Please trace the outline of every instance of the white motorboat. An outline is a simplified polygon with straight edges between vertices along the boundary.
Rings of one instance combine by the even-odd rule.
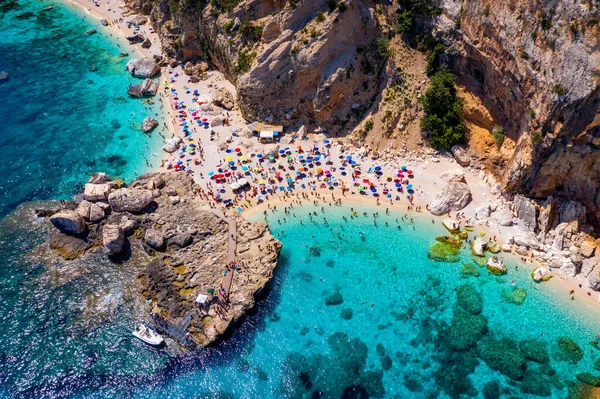
[[[163,337],[151,329],[146,326],[141,324],[136,330],[132,332],[133,335],[148,344],[153,346],[157,346],[161,345],[164,341]]]

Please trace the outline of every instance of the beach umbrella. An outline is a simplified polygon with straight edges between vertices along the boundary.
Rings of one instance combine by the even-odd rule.
[[[209,120],[207,118],[203,118],[202,121],[202,122],[206,122]]]
[[[298,159],[303,160],[304,158],[304,156],[303,155],[299,155],[298,158]]]
[[[234,183],[230,184],[230,187],[234,190],[236,190],[240,188],[240,187],[239,183]]]
[[[248,166],[243,166],[242,169],[244,171],[248,171],[249,167],[248,169]]]
[[[381,167],[380,166],[376,166],[375,169],[375,171],[379,172],[380,170],[381,172]]]
[[[216,173],[213,171],[209,171],[208,174],[208,176],[212,176]]]
[[[261,154],[257,154],[257,156],[256,154],[257,158],[261,159],[262,157],[263,159],[263,155]]]
[[[239,148],[235,148],[234,152],[235,151],[237,153],[241,152],[241,149]]]
[[[212,294],[216,291],[214,290],[216,289],[210,288],[208,290],[207,288],[207,293]]]
[[[288,178],[287,181],[288,183],[292,183],[293,181],[293,179],[292,178]]]
[[[405,187],[409,190],[412,189],[413,185],[412,187],[412,184],[410,184]]]
[[[239,179],[238,182],[241,185],[239,186],[244,186],[248,184],[248,181],[245,179]]]
[[[330,173],[330,170],[325,170],[325,172],[323,172],[327,175],[330,175],[331,171]]]
[[[326,144],[330,144],[330,141],[326,139],[325,141],[324,139],[324,143]]]
[[[401,184],[400,183],[395,183],[395,187],[399,187],[397,188],[401,187]]]
[[[246,157],[242,155],[241,157],[240,155],[240,160],[243,161],[247,160],[246,159]]]
[[[349,155],[347,156],[346,157],[347,160],[351,160],[352,158],[353,157]]]
[[[180,159],[178,162],[177,160],[177,165],[182,165],[183,163]]]
[[[284,154],[285,152],[286,151],[282,149],[280,150],[279,151],[280,154]]]
[[[261,185],[265,185],[265,180],[260,180],[259,183]]]
[[[277,171],[276,173],[275,171],[275,176],[280,176],[281,172]]]
[[[236,163],[233,161],[229,161],[228,163],[229,165],[233,165]]]
[[[231,157],[227,157],[226,160],[226,161],[230,162],[228,161],[232,161],[233,158]]]
[[[323,172],[322,168],[317,168],[316,171],[319,175],[320,174]]]
[[[402,167],[401,165],[401,169],[404,171],[408,170],[407,169],[407,167],[403,165]]]

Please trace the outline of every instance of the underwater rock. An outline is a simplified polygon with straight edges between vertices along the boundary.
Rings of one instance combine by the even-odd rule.
[[[498,371],[510,378],[516,380],[522,380],[524,376],[526,368],[526,359],[524,354],[519,350],[514,342],[506,338],[497,340],[487,337],[478,342],[478,353],[480,358],[485,361],[488,367]]]
[[[429,258],[435,261],[447,262],[451,263],[460,261],[460,246],[447,242],[442,242],[439,240],[441,237],[436,238],[437,242],[431,245],[429,250],[427,254]]]
[[[559,357],[561,354],[564,358],[572,363],[576,363],[583,359],[584,354],[582,350],[577,343],[574,342],[571,338],[562,336],[557,339],[557,347],[560,352]]]
[[[390,370],[393,364],[393,362],[390,356],[386,355],[380,359],[382,367],[383,370],[386,371]]]
[[[385,388],[383,384],[383,371],[379,370],[378,371],[371,370],[363,372],[359,380],[360,386],[364,388],[369,395],[366,397],[383,398],[385,394]],[[340,397],[344,397],[343,395]]]
[[[487,331],[487,319],[481,315],[476,315],[460,308],[455,310],[454,314],[452,318],[446,342],[449,347],[458,350],[465,350],[476,344],[479,340]]]
[[[339,305],[343,303],[343,297],[339,291],[337,291],[325,297],[325,302],[327,306],[335,306]]]
[[[345,320],[349,320],[352,319],[353,315],[353,310],[350,308],[345,308],[340,312],[340,316]]]
[[[525,300],[527,296],[527,292],[522,288],[517,288],[510,292],[503,292],[502,295],[505,300],[510,303],[516,304],[517,305],[521,305]]]
[[[473,349],[468,351],[447,351],[440,360],[440,367],[435,372],[433,376],[436,383],[450,398],[459,398],[463,395],[476,397],[478,394],[469,377],[475,370],[480,361],[474,356]],[[438,395],[431,397],[440,397]]]
[[[330,259],[326,261],[326,266],[332,268],[333,268],[335,264],[333,260],[331,259]]]
[[[424,388],[422,384],[416,378],[410,377],[405,375],[403,384],[408,390],[414,393],[422,392]]]
[[[464,278],[473,277],[477,277],[479,276],[479,272],[476,266],[471,263],[465,262],[463,262],[463,266],[461,269],[461,273]]]
[[[536,362],[541,363],[547,363],[550,359],[548,351],[544,342],[536,339],[529,339],[520,342],[519,348],[527,358]]]
[[[384,346],[380,343],[379,342],[376,346],[376,350],[377,354],[381,357],[386,355],[386,351]]]
[[[321,252],[320,248],[316,246],[312,246],[311,248],[310,246],[309,252],[311,256],[317,257],[321,256]]]
[[[521,391],[526,394],[529,394],[542,397],[548,397],[552,395],[551,387],[548,381],[542,374],[530,371],[527,371],[520,386]]]
[[[499,399],[501,394],[500,389],[500,384],[496,381],[490,381],[492,382],[487,382],[484,386],[483,391],[483,395],[485,399]]]
[[[483,309],[483,299],[481,294],[473,285],[469,284],[463,284],[455,289],[456,293],[457,301],[457,305],[470,313],[475,314],[480,314]]]
[[[592,374],[588,372],[577,373],[576,377],[579,382],[590,385],[596,387],[600,387],[600,376],[595,376]]]

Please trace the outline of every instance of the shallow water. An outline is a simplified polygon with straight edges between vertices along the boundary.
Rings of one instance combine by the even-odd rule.
[[[150,153],[157,152],[161,142],[158,129],[146,136],[141,130],[141,121],[148,116],[155,116],[159,112],[158,105],[148,106],[139,99],[130,99],[126,92],[127,85],[135,81],[125,70],[126,58],[119,57],[121,50],[115,41],[102,37],[106,32],[95,19],[82,13],[56,2],[25,0],[0,2],[0,71],[7,71],[10,77],[8,81],[0,85],[0,190],[0,216],[4,216],[22,202],[32,200],[70,198],[91,173],[101,171],[128,179],[149,169],[145,159],[157,163]],[[86,37],[85,32],[93,27],[100,33]],[[48,5],[54,5],[54,10],[42,11]]]
[[[6,395],[27,397],[254,398],[310,397],[364,397],[360,393],[389,398],[482,397],[485,388],[488,396],[496,386],[501,397],[537,398],[528,391],[564,399],[577,372],[590,370],[600,354],[590,343],[600,331],[600,323],[587,305],[570,301],[555,284],[532,284],[527,268],[512,262],[508,276],[491,276],[484,267],[471,266],[480,276],[463,277],[463,262],[474,264],[465,246],[459,263],[432,262],[426,255],[436,236],[447,233],[439,224],[432,225],[427,217],[415,216],[415,222],[400,221],[398,230],[394,216],[379,216],[375,227],[372,215],[364,218],[360,207],[358,219],[350,220],[350,210],[328,206],[324,214],[312,205],[294,210],[296,217],[279,214],[268,216],[273,233],[279,235],[284,247],[272,291],[231,339],[215,348],[178,356],[175,346],[157,352],[132,338],[128,333],[139,317],[140,306],[128,292],[135,284],[135,266],[113,266],[98,255],[90,271],[62,286],[55,287],[44,263],[20,259],[20,253],[42,239],[26,225],[15,230],[12,216],[4,221],[2,230],[20,239],[11,253],[3,236],[0,250],[9,254],[10,273],[2,277],[0,311],[4,316],[0,324],[1,335],[13,337],[2,353],[1,379]],[[88,296],[95,291],[120,297],[103,322],[83,322]],[[524,362],[504,338],[517,342],[532,338],[538,339],[552,360],[546,363]],[[581,347],[583,359],[572,363],[556,344],[559,337],[569,337]],[[520,306],[508,302],[503,294],[522,287],[528,295]],[[462,345],[483,318],[488,330],[458,351],[455,345]],[[505,361],[504,374],[488,367],[491,352]],[[458,335],[451,327],[453,315],[460,326]],[[308,212],[316,211],[315,223],[309,223]],[[25,210],[18,220],[30,220]],[[457,292],[461,292],[461,306],[457,305]],[[509,351],[514,357],[501,357]]]

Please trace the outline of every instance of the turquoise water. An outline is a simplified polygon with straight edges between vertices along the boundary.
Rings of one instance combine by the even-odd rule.
[[[157,105],[151,107],[138,100],[128,98],[126,91],[127,85],[134,81],[125,70],[126,58],[119,57],[121,50],[115,41],[104,37],[107,33],[96,20],[56,2],[27,0],[7,0],[0,3],[0,71],[7,71],[11,78],[5,83],[0,83],[0,215],[4,216],[22,202],[43,199],[70,198],[91,173],[101,171],[128,179],[148,169],[146,161],[161,143],[157,129],[151,136],[143,134],[140,127],[142,119],[160,112]],[[92,27],[100,33],[90,36],[84,34]],[[48,5],[54,5],[54,9],[43,11]]]
[[[134,278],[144,261],[115,266],[100,257],[78,278],[63,270],[69,282],[57,287],[55,274],[64,266],[43,264],[44,253],[24,259],[21,254],[43,240],[44,229],[31,229],[30,213],[25,209],[5,220],[0,228],[0,251],[7,254],[11,265],[0,286],[1,335],[12,339],[2,349],[1,384],[6,395],[15,397],[258,398],[357,398],[361,397],[416,398],[500,397],[505,398],[566,397],[577,372],[588,371],[597,374],[593,367],[600,354],[591,343],[600,329],[597,311],[581,301],[569,301],[565,291],[553,283],[533,284],[527,267],[509,259],[509,274],[501,277],[490,275],[484,267],[476,266],[465,246],[457,263],[433,262],[426,255],[435,237],[447,232],[425,216],[415,216],[414,222],[380,214],[374,226],[371,213],[378,210],[358,208],[360,216],[353,220],[348,208],[327,207],[324,214],[319,207],[307,206],[292,211],[297,217],[280,212],[267,217],[274,234],[280,237],[284,247],[271,292],[233,337],[215,348],[180,355],[172,345],[161,351],[150,348],[132,338],[128,332],[138,319]],[[103,320],[92,322],[86,316],[91,292],[118,298]],[[542,363],[525,360],[515,345],[534,338],[549,361]],[[528,293],[522,305],[511,304],[503,295],[518,288]],[[558,344],[559,337],[570,337],[582,350],[564,351]],[[469,264],[480,276],[463,276],[464,263]],[[308,212],[318,212],[311,224]],[[10,245],[7,236],[20,238]]]

